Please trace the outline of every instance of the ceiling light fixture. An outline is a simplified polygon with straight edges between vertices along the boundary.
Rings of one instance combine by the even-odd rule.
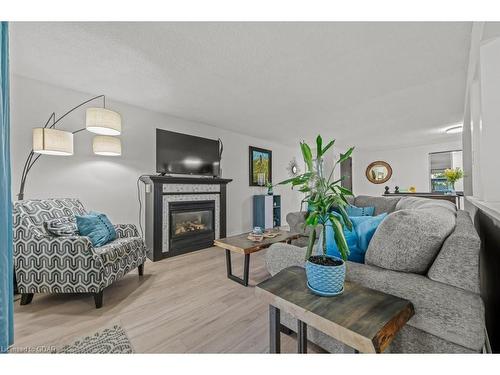
[[[450,127],[445,130],[446,133],[449,134],[457,134],[462,132],[463,128],[463,126],[461,125],[457,125]]]

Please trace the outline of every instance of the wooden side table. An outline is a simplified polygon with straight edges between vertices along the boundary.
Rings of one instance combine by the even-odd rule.
[[[271,278],[257,285],[256,294],[270,305],[269,311],[270,323],[270,353],[280,353],[280,311],[284,311],[297,319],[298,323],[297,331],[298,353],[307,353],[307,326],[310,326],[338,340],[360,352],[367,353],[379,353],[384,351],[389,345],[395,336],[414,314],[414,307],[410,301],[349,282],[345,282],[344,293],[335,297],[322,297],[315,295],[307,288],[305,270],[300,267],[295,266],[283,270]]]

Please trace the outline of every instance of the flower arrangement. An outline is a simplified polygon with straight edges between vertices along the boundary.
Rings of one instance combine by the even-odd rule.
[[[456,182],[457,181],[464,177],[464,174],[462,169],[458,167],[457,167],[453,169],[446,169],[443,174],[447,181],[451,184],[452,190],[456,190],[454,186]]]
[[[444,175],[448,181],[449,182],[453,184],[457,181],[461,179],[464,175],[462,169],[458,167],[457,167],[453,169],[447,169],[444,171]]]

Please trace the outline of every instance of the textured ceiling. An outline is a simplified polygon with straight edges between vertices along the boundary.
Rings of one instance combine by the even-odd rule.
[[[14,74],[89,93],[104,93],[110,98],[153,110],[288,144],[294,144],[300,139],[310,139],[317,133],[336,138],[343,144],[352,144],[364,148],[382,148],[453,140],[459,137],[442,134],[445,126],[461,121],[463,116],[465,80],[472,23],[165,23],[12,23],[11,28],[11,68]]]

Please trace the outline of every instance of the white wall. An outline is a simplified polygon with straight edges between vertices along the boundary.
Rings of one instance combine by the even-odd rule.
[[[222,163],[223,177],[234,179],[228,186],[228,234],[233,234],[251,229],[252,207],[251,195],[263,193],[262,189],[248,186],[248,145],[271,149],[273,153],[273,183],[288,178],[286,170],[289,161],[294,157],[301,161],[299,146],[292,148],[265,140],[265,134],[259,139],[207,125],[154,112],[107,99],[107,107],[118,111],[122,116],[122,157],[105,157],[93,155],[91,148],[92,134],[85,131],[75,135],[74,155],[70,157],[42,156],[29,174],[25,190],[25,199],[53,197],[79,197],[88,208],[107,213],[114,223],[138,223],[138,207],[136,181],[140,174],[155,174],[155,129],[159,128],[216,139],[220,137],[225,145]],[[18,194],[21,171],[26,157],[31,147],[31,132],[33,127],[43,126],[52,111],[60,115],[74,106],[98,93],[87,94],[57,87],[14,75],[11,81],[11,133],[13,194]],[[287,187],[277,187],[274,194],[282,194],[282,222],[284,225],[287,212],[298,210],[301,196]],[[78,110],[61,123],[61,129],[74,130],[84,127],[85,110]]]
[[[483,44],[480,48],[480,107],[481,111],[478,131],[473,132],[473,142],[477,143],[479,154],[480,170],[477,176],[482,190],[478,192],[474,191],[474,195],[480,199],[489,202],[500,202],[500,179],[498,176],[499,159],[498,155],[500,135],[500,108],[499,104],[500,96],[500,38],[496,38]]]
[[[386,185],[390,187],[390,191],[393,192],[395,186],[399,186],[401,190],[405,190],[412,186],[416,187],[417,192],[430,192],[429,175],[429,153],[443,151],[458,150],[462,148],[461,140],[454,142],[439,144],[433,144],[415,147],[408,147],[400,149],[390,149],[373,151],[361,150],[355,150],[352,157],[353,163],[353,190],[356,195],[372,195],[376,196],[384,193],[384,188]],[[385,183],[381,184],[374,184],[368,181],[365,175],[366,167],[372,162],[378,160],[386,161],[391,165],[393,172],[391,179]],[[461,188],[457,183],[457,189]]]

